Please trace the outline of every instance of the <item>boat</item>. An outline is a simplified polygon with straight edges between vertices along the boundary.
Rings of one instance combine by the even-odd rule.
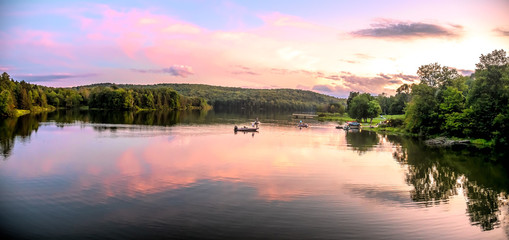
[[[297,127],[301,128],[305,127],[306,129],[308,126],[308,124],[307,123],[303,123],[301,120],[297,126]]]
[[[344,128],[345,130],[356,129],[360,129],[361,126],[360,123],[359,123],[355,121],[348,121],[350,122],[346,122],[346,124]]]
[[[257,127],[249,127],[243,126],[245,127],[239,127],[235,126],[234,128],[234,132],[240,131],[241,132],[257,132],[259,128]]]
[[[343,126],[339,125],[334,128],[338,129],[343,129],[345,127]]]

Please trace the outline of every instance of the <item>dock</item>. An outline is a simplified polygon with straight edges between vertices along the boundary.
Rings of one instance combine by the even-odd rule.
[[[292,117],[298,119],[298,118],[307,119],[311,119],[315,117],[318,117],[318,115],[310,114],[302,114],[294,113],[293,112]]]

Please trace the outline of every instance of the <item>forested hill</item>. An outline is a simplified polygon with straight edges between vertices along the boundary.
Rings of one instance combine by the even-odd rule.
[[[312,111],[317,110],[321,110],[336,111],[342,109],[346,103],[346,99],[341,99],[310,91],[293,89],[255,89],[232,87],[225,87],[200,84],[167,84],[145,85],[137,85],[121,84],[116,86],[123,88],[151,88],[168,87],[174,89],[181,95],[188,97],[194,97],[206,99],[208,104],[219,110],[249,109],[302,110]],[[112,86],[111,82],[86,86],[83,87],[104,86]]]

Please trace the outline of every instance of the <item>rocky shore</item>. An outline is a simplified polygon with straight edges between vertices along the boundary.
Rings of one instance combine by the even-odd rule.
[[[445,147],[463,145],[469,145],[471,141],[467,140],[456,140],[448,139],[444,137],[439,137],[437,138],[425,140],[425,144],[429,146],[440,147]]]

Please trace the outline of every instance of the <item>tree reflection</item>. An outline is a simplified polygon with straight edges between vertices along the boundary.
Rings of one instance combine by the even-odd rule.
[[[508,175],[505,167],[486,161],[490,156],[483,154],[477,154],[473,151],[466,149],[461,150],[441,149],[430,149],[417,140],[395,136],[386,136],[387,140],[396,145],[393,156],[396,161],[407,166],[406,183],[415,187],[410,193],[413,201],[421,203],[426,207],[447,201],[450,197],[462,192],[467,199],[467,211],[471,224],[480,226],[482,230],[491,230],[500,225],[500,203],[507,201]]]
[[[414,186],[414,190],[411,191],[411,196],[412,200],[426,205],[434,205],[447,200],[452,196],[457,194],[457,183],[458,175],[448,168],[437,164],[429,166],[422,166],[410,165],[408,167],[408,172],[406,176],[406,180],[407,184]]]
[[[465,193],[468,198],[467,205],[467,210],[469,214],[469,218],[473,225],[479,225],[484,230],[492,230],[500,224],[499,217],[500,212],[499,209],[499,193],[493,190],[484,188],[479,186],[472,182],[465,181]]]
[[[37,131],[39,127],[40,122],[54,121],[58,127],[64,128],[68,124],[72,124],[77,122],[92,123],[123,124],[146,125],[152,125],[171,126],[177,124],[183,119],[188,122],[201,121],[208,115],[202,111],[142,111],[138,112],[122,111],[107,111],[99,110],[81,111],[77,109],[72,110],[60,110],[48,113],[31,114],[25,115],[15,118],[0,119],[0,153],[4,159],[9,157],[13,148],[16,137],[23,141],[28,141],[33,131]],[[93,127],[98,131],[116,131],[116,127]]]
[[[39,126],[39,122],[47,120],[47,114],[39,114],[37,115],[25,115],[18,118],[14,118],[0,119],[0,152],[3,158],[5,159],[9,157],[14,146],[14,142],[16,137],[20,138],[22,142],[28,141],[33,131],[37,131]]]
[[[369,131],[365,131],[349,130],[350,131],[346,131],[346,138],[347,144],[355,150],[360,154],[362,154],[371,149],[375,147],[380,141],[378,134],[374,132]]]

